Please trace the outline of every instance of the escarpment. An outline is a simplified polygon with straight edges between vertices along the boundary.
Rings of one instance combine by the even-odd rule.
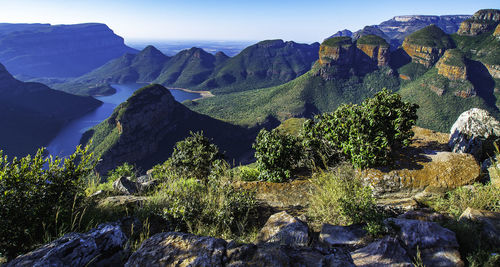
[[[430,67],[435,64],[444,53],[446,49],[453,48],[453,43],[451,38],[438,27],[433,24],[406,37],[403,43],[403,50],[411,57],[413,62],[421,64],[427,67]]]
[[[458,31],[456,32],[460,35],[471,36],[475,36],[489,31],[494,30],[500,21],[500,10],[496,9],[484,9],[476,12],[471,18],[466,20],[462,22]]]
[[[467,67],[465,63],[465,58],[463,54],[460,50],[456,49],[452,49],[450,50],[446,50],[444,54],[441,58],[437,63],[436,66],[438,70],[438,74],[440,74],[446,77],[451,80],[467,80]]]

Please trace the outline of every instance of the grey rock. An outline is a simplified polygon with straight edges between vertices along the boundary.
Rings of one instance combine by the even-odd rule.
[[[458,244],[456,238],[455,233],[447,229],[442,227],[436,223],[417,220],[401,219],[391,218],[386,220],[387,224],[391,226],[395,226],[395,230],[399,230],[398,237],[408,249],[408,253],[414,258],[417,254],[417,250],[421,252],[422,260],[426,266],[464,266],[458,251]]]
[[[353,260],[351,256],[348,252],[343,249],[339,248],[335,248],[333,253],[323,257],[322,261],[321,266],[328,267],[353,267],[355,266]]]
[[[380,240],[372,243],[365,247],[359,249],[351,253],[352,258],[356,266],[363,266],[367,267],[384,266],[409,267],[413,266],[412,262],[408,255],[406,251],[401,245],[397,239],[389,236],[388,236]]]
[[[481,234],[492,246],[496,247],[500,247],[500,212],[496,212],[488,211],[473,209],[469,207],[463,212],[459,218],[459,221],[468,221],[477,222],[481,224],[482,228]]]
[[[268,220],[264,226],[260,231],[257,237],[257,243],[272,243],[291,246],[300,247],[307,246],[309,242],[309,229],[307,224],[292,216],[285,211],[279,213],[273,214]]]
[[[485,110],[474,108],[461,114],[450,130],[450,139],[448,145],[453,152],[462,153],[468,153],[474,155],[475,158],[479,160],[484,160],[488,155],[493,156],[493,148],[492,144],[494,140],[500,136],[500,123]]]
[[[153,190],[160,184],[158,180],[148,180],[150,181],[143,182],[138,184],[139,189],[140,193],[146,193]]]
[[[260,266],[291,266],[291,262],[283,247],[274,245],[259,247],[253,244],[246,244],[233,246],[232,247],[230,243],[227,248],[227,258],[225,266],[232,267],[242,267],[251,266],[255,267]]]
[[[435,212],[420,210],[412,210],[398,216],[397,218],[402,219],[407,219],[416,220],[427,221],[436,222],[441,221],[445,219],[445,216],[439,213]]]
[[[155,235],[143,242],[141,246],[128,260],[125,266],[129,267],[134,266],[222,266],[226,250],[226,241],[217,238],[197,236],[190,234],[174,232],[169,232]]]
[[[119,266],[123,265],[123,260],[130,254],[126,247],[128,239],[122,231],[119,223],[113,223],[111,224],[103,224],[92,230],[87,233],[70,233],[33,251],[18,257],[5,266],[52,266],[56,267],[63,266]]]
[[[113,182],[113,189],[118,192],[122,194],[129,195],[131,195],[139,192],[139,184],[133,181],[126,177],[120,177],[120,178]]]
[[[358,247],[364,244],[367,236],[367,232],[362,227],[358,225],[344,226],[335,226],[328,224],[323,224],[320,234],[319,239],[320,242],[329,247],[340,246],[344,246],[353,248]]]

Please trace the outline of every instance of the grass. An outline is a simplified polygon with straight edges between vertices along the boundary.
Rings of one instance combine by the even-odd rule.
[[[480,61],[486,64],[496,65],[500,64],[500,42],[492,35],[492,31],[484,33],[477,36],[461,36],[457,34],[451,35],[458,48],[463,51],[467,58]]]

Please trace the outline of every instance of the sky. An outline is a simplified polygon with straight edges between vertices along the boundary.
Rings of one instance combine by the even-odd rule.
[[[472,14],[479,9],[488,8],[500,8],[500,0],[456,0],[452,1],[432,0],[409,1],[377,0],[364,0],[360,1],[348,0],[288,0],[122,0],[0,0],[0,22],[13,23],[36,23],[71,24],[89,22],[98,22],[107,24],[114,32],[128,40],[249,40],[282,39],[309,43],[320,41],[341,29],[357,30],[367,25],[377,24],[398,15],[435,15]]]

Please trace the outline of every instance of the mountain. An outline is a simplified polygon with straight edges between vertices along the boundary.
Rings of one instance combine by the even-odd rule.
[[[92,23],[69,25],[31,24],[11,24],[1,23],[0,28],[0,60],[13,75],[19,75],[25,77],[76,77],[84,74],[104,64],[110,60],[121,56],[125,53],[136,53],[137,51],[125,45],[123,38],[115,34],[104,24]]]
[[[110,61],[104,65],[72,81],[73,83],[94,84],[125,83],[146,82],[151,82],[157,78],[166,62],[168,62],[170,58],[152,46],[148,46],[138,53],[136,54],[126,54]]]
[[[172,87],[191,88],[198,86],[203,82],[211,75],[217,64],[223,64],[225,61],[225,55],[220,53],[218,55],[218,59],[212,54],[206,52],[200,48],[194,47],[188,50],[184,50],[173,56],[163,67],[159,75],[154,82],[157,83]]]
[[[489,25],[487,31],[473,35],[448,34],[436,25],[430,25],[407,36],[404,40],[401,48],[391,51],[386,40],[376,35],[363,35],[357,40],[344,36],[326,39],[321,45],[319,51],[319,59],[310,71],[291,81],[279,86],[223,95],[186,104],[192,110],[240,125],[253,126],[272,116],[281,121],[291,117],[310,117],[316,113],[334,111],[341,103],[358,103],[385,87],[402,95],[404,99],[420,105],[417,125],[439,131],[448,132],[452,124],[461,113],[473,107],[485,109],[498,118],[500,117],[500,39],[496,31],[499,26],[497,11],[487,10],[477,12],[472,19]]]
[[[353,37],[353,39],[357,39],[363,35],[376,35],[385,39],[394,49],[400,46],[406,37],[407,36],[416,31],[433,24],[441,29],[448,34],[456,33],[463,21],[472,17],[469,15],[451,15],[439,16],[417,15],[408,15],[406,16],[396,16],[389,20],[383,22],[377,25],[366,26],[366,27],[353,33],[347,29],[336,33],[328,38],[342,36]]]
[[[44,85],[39,83],[27,83],[16,80],[0,63],[0,150],[3,150],[4,154],[11,156],[23,156],[27,154],[36,152],[37,148],[47,145],[61,128],[70,120],[78,117],[98,107],[102,103],[94,98],[77,96],[51,89]]]
[[[385,40],[377,36],[369,35],[354,41],[349,37],[336,37],[325,40],[320,46],[318,56],[319,60],[315,63],[312,69],[294,80],[278,86],[234,93],[219,95],[187,104],[192,110],[223,120],[246,126],[253,126],[268,120],[270,116],[282,121],[291,117],[310,117],[321,112],[334,111],[340,104],[349,102],[358,103],[365,98],[373,95],[384,87],[397,91],[399,85],[398,78],[388,65],[389,61],[389,46]]]
[[[270,40],[260,42],[245,49],[233,58],[229,57],[222,52],[218,52],[214,55],[206,52],[202,49],[194,47],[180,52],[172,57],[167,57],[151,45],[136,55],[127,54],[111,61],[101,67],[70,82],[66,82],[62,85],[52,85],[66,91],[70,90],[85,94],[85,92],[96,91],[95,86],[111,83],[150,82],[150,81],[170,87],[188,88],[195,90],[212,90],[217,93],[223,93],[253,89],[272,86],[287,82],[307,72],[318,57],[317,52],[320,44],[299,44],[291,41],[287,42],[280,40]],[[82,89],[75,90],[74,87]]]
[[[205,81],[200,88],[210,89],[214,89],[214,92],[224,93],[261,88],[282,84],[295,78],[310,70],[313,63],[317,60],[318,56],[317,51],[319,47],[319,43],[307,44],[301,44],[290,41],[286,42],[282,40],[266,40],[246,48],[236,56],[228,59],[225,63],[218,66],[208,80]]]
[[[227,151],[226,156],[239,162],[250,156],[251,144],[256,135],[255,131],[232,125],[192,111],[175,101],[169,90],[159,84],[154,84],[142,88],[135,92],[128,100],[117,107],[109,118],[85,133],[82,139],[82,143],[87,143],[89,139],[93,139],[91,150],[102,159],[96,169],[103,173],[125,162],[134,163],[145,171],[155,164],[164,162],[170,155],[176,142],[181,140],[188,136],[190,131],[203,131],[205,136],[212,138],[214,143],[218,145],[222,151]]]

